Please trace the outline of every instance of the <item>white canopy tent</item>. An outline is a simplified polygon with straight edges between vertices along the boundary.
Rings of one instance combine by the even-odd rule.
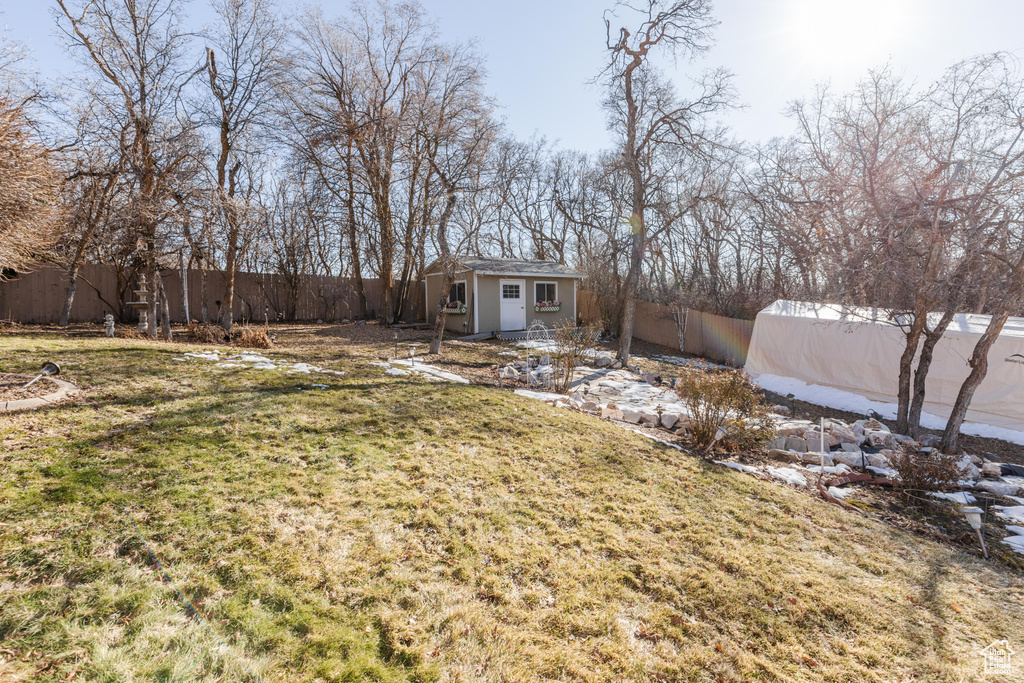
[[[886,311],[779,300],[757,315],[745,368],[747,373],[769,388],[772,377],[793,378],[809,384],[830,387],[887,403],[896,403],[898,389],[899,359],[905,347],[905,337]],[[968,421],[1024,432],[1024,318],[1010,318],[990,351],[988,373],[976,392],[967,414]],[[967,362],[977,341],[988,325],[990,316],[958,314],[936,347],[926,383],[925,411],[947,420],[962,383],[970,371]]]

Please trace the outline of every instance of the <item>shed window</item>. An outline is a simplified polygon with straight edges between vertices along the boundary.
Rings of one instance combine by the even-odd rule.
[[[539,303],[544,302],[549,304],[558,300],[557,296],[557,283],[553,282],[535,282],[535,302]]]
[[[458,281],[452,283],[449,293],[448,300],[449,303],[458,303],[464,306],[467,304],[466,289],[466,280]]]
[[[520,299],[520,284],[502,284],[502,299]]]

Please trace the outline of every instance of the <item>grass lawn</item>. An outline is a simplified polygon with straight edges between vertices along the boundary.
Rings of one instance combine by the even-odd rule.
[[[818,681],[971,680],[982,677],[979,650],[997,638],[1024,652],[1024,576],[793,491],[705,463],[611,424],[483,386],[445,384],[385,375],[370,362],[389,350],[388,343],[357,344],[344,337],[347,326],[283,330],[271,355],[346,371],[344,376],[291,374],[172,361],[186,345],[31,333],[0,336],[0,371],[28,372],[52,358],[87,392],[74,403],[0,419],[0,681],[660,681],[779,680]],[[448,346],[449,351],[479,368],[498,361],[498,345]]]

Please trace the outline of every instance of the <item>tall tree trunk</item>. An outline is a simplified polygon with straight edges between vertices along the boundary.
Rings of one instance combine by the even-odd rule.
[[[998,337],[1009,315],[1009,307],[1006,307],[1000,315],[994,315],[982,336],[976,344],[968,363],[972,370],[961,387],[953,407],[940,444],[940,450],[945,453],[955,454],[959,449],[959,431],[976,390],[987,374],[988,368],[988,352]]]
[[[158,269],[156,272],[156,285],[161,313],[161,325],[163,338],[167,341],[171,341],[172,337],[170,315],[169,306],[163,280]]]
[[[179,269],[181,281],[182,301],[182,309],[184,322],[187,326],[191,321],[188,296],[188,269],[185,264],[183,252],[179,250]]]
[[[914,375],[913,392],[908,418],[909,434],[916,439],[920,434],[920,422],[925,396],[927,375],[933,358],[934,348],[941,339],[944,333],[954,316],[954,311],[950,309],[944,312],[935,329],[931,330],[925,329],[921,352]]]
[[[207,272],[205,267],[200,262],[200,279],[201,311],[203,323],[207,325],[210,323],[208,301],[207,278]]]
[[[68,273],[69,278],[69,282],[61,315],[60,325],[65,328],[69,323],[69,318],[77,287],[79,267],[77,256]]]
[[[451,255],[447,237],[447,224],[454,209],[457,198],[454,186],[443,174],[439,174],[442,182],[445,186],[447,193],[446,203],[438,223],[438,241],[441,254],[441,261],[444,267],[438,304],[438,308],[429,353],[434,354],[440,354],[446,319],[446,304],[454,278],[456,260]]]
[[[157,338],[157,308],[158,302],[156,281],[157,277],[157,271],[155,261],[155,244],[153,239],[150,239],[147,244],[147,248],[145,258],[145,271],[149,285],[147,289],[147,332],[151,338]]]
[[[898,387],[897,398],[898,399],[896,429],[899,434],[907,434],[909,430],[909,417],[911,386],[913,374],[913,363],[927,319],[927,311],[917,310],[914,314],[914,320],[909,330],[905,331],[906,344],[899,363]]]
[[[353,277],[355,281],[358,304],[357,305],[356,317],[362,319],[367,317],[367,304],[364,284],[362,274],[362,263],[357,232],[355,205],[355,170],[353,164],[352,137],[348,141],[347,150],[346,167],[348,186],[348,191],[345,201],[348,221],[348,240],[351,257]]]

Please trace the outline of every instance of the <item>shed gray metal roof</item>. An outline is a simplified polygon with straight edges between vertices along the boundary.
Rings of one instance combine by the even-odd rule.
[[[551,261],[518,259],[485,258],[471,257],[460,257],[457,262],[465,269],[471,270],[484,275],[522,275],[564,277],[582,279],[586,275],[568,266]],[[426,275],[436,271],[436,261],[425,270]]]

